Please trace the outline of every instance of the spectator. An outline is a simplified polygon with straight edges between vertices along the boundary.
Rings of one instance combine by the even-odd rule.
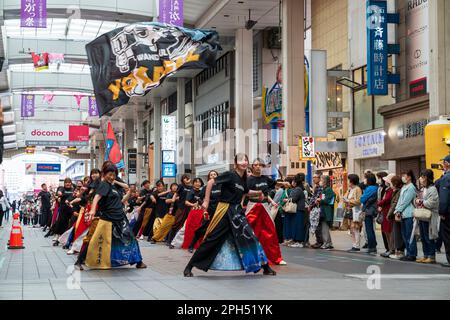
[[[311,225],[315,225],[313,226],[312,231],[315,235],[316,239],[316,243],[310,247],[316,249],[320,249],[323,245],[322,231],[321,227],[320,218],[320,206],[317,202],[321,195],[324,189],[320,186],[321,175],[317,173],[313,175],[313,194],[310,200],[309,204],[309,208]],[[312,219],[316,216],[315,211],[318,211],[317,223],[313,223]]]
[[[7,212],[10,208],[9,203],[4,195],[2,190],[0,190],[0,228],[4,228],[2,226],[3,217],[5,212]]]
[[[305,207],[304,180],[304,176],[296,175],[294,179],[292,184],[294,188],[290,194],[290,198],[292,199],[292,202],[297,204],[297,209],[296,213],[286,213],[285,219],[287,224],[287,232],[286,237],[292,242],[287,246],[295,248],[303,248],[305,240],[305,230],[304,217]],[[283,201],[287,202],[288,198]]]
[[[375,234],[374,223],[377,211],[376,204],[377,206],[378,188],[376,181],[376,176],[372,173],[366,173],[365,176],[365,181],[366,187],[361,197],[361,202],[363,206],[362,210],[365,216],[364,220],[364,224],[367,237],[368,250],[367,253],[370,254],[377,254],[377,243]]]
[[[402,180],[399,176],[395,176],[391,178],[391,186],[393,193],[391,201],[390,208],[387,215],[388,220],[392,222],[392,230],[393,246],[396,253],[389,255],[389,258],[397,260],[401,259],[404,255],[404,250],[405,248],[402,235],[401,228],[401,219],[396,219],[395,211],[400,195],[403,184]]]
[[[385,176],[383,171],[383,173],[378,173],[377,176],[383,182],[380,182],[378,204],[378,214],[380,215],[382,234],[384,245],[386,250],[387,251],[381,254],[382,257],[387,258],[395,252],[392,234],[392,221],[387,218],[388,213],[390,209],[393,195],[393,189],[391,183],[391,179],[396,175],[392,174]]]
[[[439,188],[439,214],[441,218],[440,226],[442,239],[444,243],[446,254],[447,263],[440,264],[444,267],[450,267],[450,190],[450,156],[446,156],[443,160],[443,165],[445,173],[443,177],[440,179]]]
[[[417,245],[415,237],[413,235],[413,216],[414,206],[413,204],[416,197],[417,190],[416,185],[416,179],[414,174],[411,169],[407,172],[402,174],[402,181],[404,185],[401,190],[400,197],[395,210],[397,216],[401,216],[401,225],[403,241],[405,243],[406,251],[406,255],[399,260],[403,261],[416,261],[417,253]]]
[[[351,223],[350,227],[352,239],[352,247],[349,252],[360,252],[360,238],[361,222],[360,218],[361,214],[361,201],[362,191],[359,185],[359,177],[353,173],[348,176],[349,185],[349,189],[343,199],[346,211],[350,211],[352,219],[348,219],[352,222]]]
[[[424,257],[416,260],[419,263],[433,264],[436,263],[436,246],[435,241],[438,237],[439,213],[438,211],[439,207],[439,198],[437,190],[434,184],[434,174],[432,170],[425,170],[421,175],[419,179],[420,185],[422,188],[420,193],[416,200],[416,207],[431,210],[431,216],[429,220],[424,220],[422,219],[418,221],[423,249]]]
[[[321,248],[329,250],[334,249],[331,238],[330,229],[333,225],[334,213],[334,205],[336,197],[334,192],[331,187],[331,180],[329,176],[322,176],[321,179],[320,184],[323,189],[322,196],[317,200],[316,204],[320,205],[321,213],[320,221],[323,241],[324,243]]]

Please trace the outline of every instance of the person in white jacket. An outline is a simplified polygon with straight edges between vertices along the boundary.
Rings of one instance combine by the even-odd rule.
[[[3,216],[4,218],[4,213],[11,209],[8,201],[1,190],[0,191],[0,228],[4,228],[2,226]]]

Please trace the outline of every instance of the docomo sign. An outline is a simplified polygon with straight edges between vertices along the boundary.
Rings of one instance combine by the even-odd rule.
[[[31,134],[34,137],[44,136],[51,137],[60,137],[64,136],[64,132],[62,131],[47,131],[36,129],[32,131]]]
[[[31,123],[25,125],[25,139],[27,145],[54,146],[87,146],[89,141],[89,126],[84,126],[72,125],[53,123],[44,123],[40,124],[36,123]]]

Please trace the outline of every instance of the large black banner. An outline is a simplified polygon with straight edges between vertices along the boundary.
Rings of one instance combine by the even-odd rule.
[[[143,22],[130,25],[116,29],[101,36],[88,44],[86,48],[99,114],[101,116],[115,108],[128,103],[131,96],[143,96],[152,89],[159,86],[166,77],[181,69],[190,68],[207,68],[213,66],[216,60],[217,51],[220,50],[217,31],[195,30],[157,23],[147,23]]]

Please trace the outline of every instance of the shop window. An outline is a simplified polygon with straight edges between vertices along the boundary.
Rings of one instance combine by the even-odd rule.
[[[190,103],[193,101],[192,96],[192,80],[190,80],[186,82],[185,87],[185,104]]]
[[[200,115],[196,117],[197,126],[196,124],[196,135],[198,139],[210,138],[224,132],[228,127],[230,122],[229,117],[230,115],[229,102],[226,102],[214,107]]]
[[[170,96],[169,95],[168,102],[168,114],[172,114],[173,112],[177,111],[177,93],[175,93]]]
[[[327,80],[328,101],[327,108],[328,112],[343,112],[343,85],[336,83],[338,78],[329,76]],[[336,131],[342,129],[343,123],[343,118],[328,118],[328,132]],[[342,66],[337,66],[339,67],[333,68],[333,70],[342,70]]]
[[[360,68],[353,71],[353,81],[363,85],[356,90],[353,90],[353,130],[355,134],[378,129],[383,128],[384,125],[382,116],[378,113],[378,109],[383,106],[393,104],[395,103],[395,98],[393,98],[393,91],[394,85],[389,85],[389,94],[386,96],[369,96],[367,92],[367,66]],[[392,58],[390,55],[389,60],[389,70],[392,71]]]
[[[230,59],[230,54],[229,52],[224,55],[218,59],[217,59],[215,64],[213,67],[203,70],[200,74],[195,77],[196,93],[197,95],[198,93],[198,87],[200,86],[213,77],[222,71],[225,70],[225,75],[227,78],[228,74],[228,59]],[[192,102],[192,97],[191,100]]]
[[[253,91],[255,95],[257,95],[261,94],[261,85],[262,63],[262,48],[260,35],[259,35],[254,38],[253,51]]]

